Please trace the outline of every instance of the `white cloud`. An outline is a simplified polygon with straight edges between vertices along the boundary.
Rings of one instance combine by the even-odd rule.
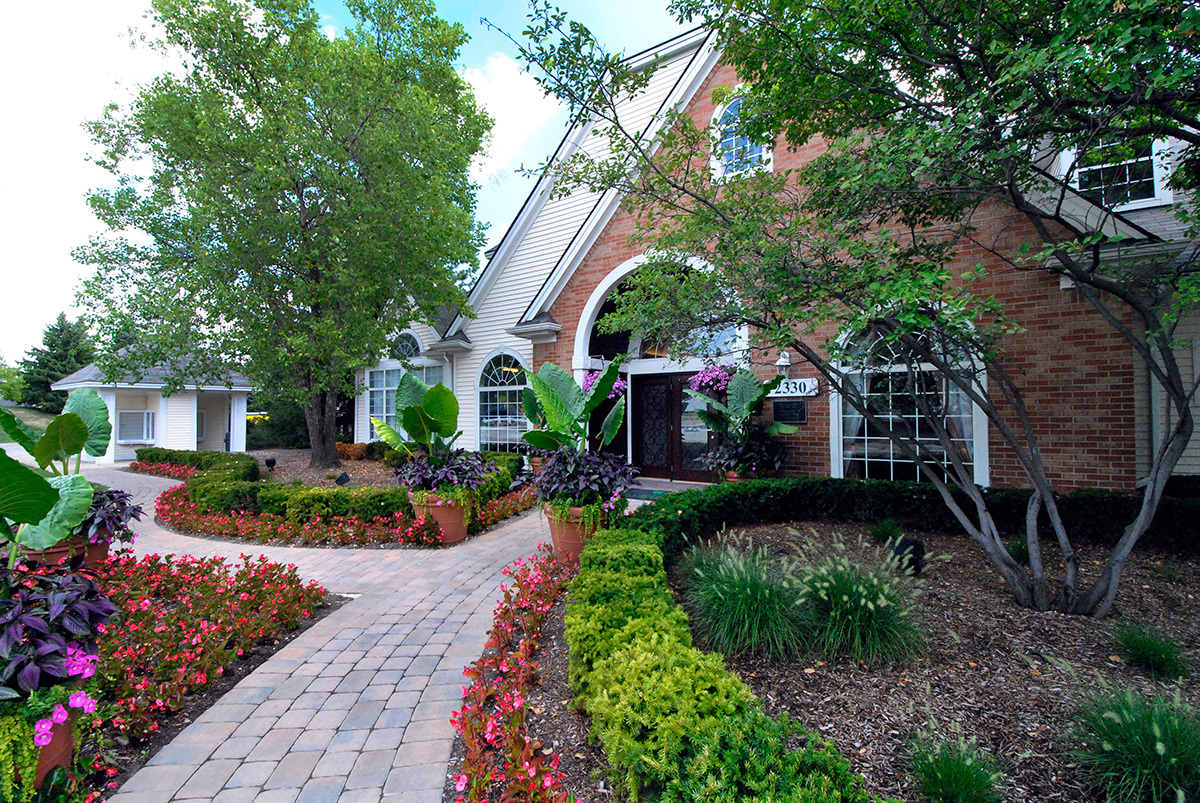
[[[339,29],[335,24],[327,24],[322,27],[322,33],[328,40],[332,41],[337,38]]]
[[[530,142],[536,139],[544,126],[558,116],[562,106],[555,100],[543,95],[542,90],[531,75],[522,71],[516,61],[497,51],[487,59],[482,69],[470,67],[462,72],[463,77],[471,86],[478,102],[494,120],[485,154],[473,164],[472,173],[476,181],[495,184],[502,182],[509,172],[519,166]]]

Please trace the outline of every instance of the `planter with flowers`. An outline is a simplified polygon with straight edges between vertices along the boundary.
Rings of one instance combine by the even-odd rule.
[[[81,685],[96,672],[97,650],[96,637],[118,609],[100,591],[93,577],[81,570],[82,556],[76,556],[70,563],[51,567],[23,561],[11,568],[0,568],[0,790],[14,790],[16,800],[28,800],[56,766],[71,766],[73,749],[71,726],[79,713],[94,713],[96,703]]]
[[[479,504],[479,489],[497,468],[477,453],[452,448],[461,433],[457,428],[459,405],[452,392],[440,383],[431,388],[410,374],[404,374],[396,392],[396,402],[401,426],[408,439],[377,418],[371,419],[380,438],[391,447],[410,456],[407,462],[397,470],[397,481],[406,487],[416,516],[427,516],[437,521],[443,532],[443,545],[450,545],[464,540],[470,523],[477,515]]]
[[[716,393],[718,381],[712,377],[703,385],[707,391],[696,390],[696,385],[685,389],[685,393],[708,403],[709,409],[696,411],[698,415],[708,428],[722,436],[719,446],[697,459],[703,467],[724,473],[726,479],[732,481],[755,478],[773,473],[783,466],[784,446],[775,438],[780,435],[793,434],[798,430],[795,426],[776,422],[769,425],[754,424],[752,419],[761,412],[765,399],[784,379],[780,375],[763,384],[750,370],[738,369]]]
[[[614,361],[592,378],[586,389],[581,387],[568,372],[548,362],[531,379],[532,389],[544,418],[544,426],[525,433],[524,437],[531,447],[552,452],[531,481],[548,517],[557,558],[566,565],[576,565],[584,542],[590,535],[624,512],[627,504],[624,494],[634,481],[637,471],[620,457],[598,451],[588,451],[588,428],[593,412],[610,399],[619,380],[619,364]],[[618,390],[616,402],[600,426],[597,438],[600,448],[611,442],[624,420],[625,400]]]
[[[43,550],[22,548],[25,556],[43,563],[55,564],[78,554],[84,555],[84,566],[94,568],[108,559],[112,541],[116,540],[132,545],[135,534],[130,526],[131,521],[140,521],[143,511],[142,506],[132,503],[132,494],[111,488],[94,492],[90,506],[83,520],[73,528],[69,537]]]

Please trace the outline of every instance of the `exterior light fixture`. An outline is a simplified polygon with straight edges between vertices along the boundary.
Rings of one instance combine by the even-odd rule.
[[[336,485],[340,487],[344,486],[350,482],[350,476],[345,472],[341,473],[334,481]]]
[[[777,375],[787,378],[792,364],[789,351],[782,351],[775,363],[776,371]]]
[[[276,458],[268,457],[264,461],[269,473],[273,473],[275,469],[277,463]]]

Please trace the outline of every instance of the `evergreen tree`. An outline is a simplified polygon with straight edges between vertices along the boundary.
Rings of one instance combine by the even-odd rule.
[[[21,363],[24,385],[21,401],[24,405],[36,407],[50,413],[60,413],[66,401],[67,393],[51,391],[50,385],[93,361],[95,355],[93,343],[86,326],[82,320],[70,321],[61,312],[55,321],[44,330],[42,347],[33,347]]]

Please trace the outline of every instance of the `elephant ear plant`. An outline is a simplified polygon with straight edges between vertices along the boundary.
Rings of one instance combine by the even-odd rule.
[[[106,453],[111,433],[107,407],[93,389],[72,391],[61,415],[51,421],[43,435],[39,438],[7,409],[0,407],[0,429],[32,456],[41,470],[49,476],[49,480],[5,455],[0,465],[0,534],[8,541],[9,567],[14,566],[21,546],[36,550],[47,549],[68,536],[87,516],[93,500],[93,486],[79,473],[84,450],[93,457]],[[40,509],[49,500],[49,508]]]
[[[475,506],[477,490],[497,468],[477,453],[452,448],[462,433],[458,428],[459,403],[453,393],[440,383],[431,388],[410,374],[404,374],[395,395],[400,425],[408,439],[379,419],[371,418],[377,434],[389,446],[408,455],[409,459],[399,470],[397,479],[399,483],[409,488],[414,502],[423,503],[426,496],[432,492],[462,507],[465,516],[469,517]]]
[[[533,394],[528,400],[523,393],[522,402],[527,418],[538,428],[525,433],[523,437],[532,447],[549,451],[556,451],[564,447],[582,451],[586,449],[591,414],[606,401],[619,377],[619,362],[613,361],[603,370],[588,390],[584,391],[569,372],[551,363],[544,364],[536,375],[530,377]],[[612,442],[625,418],[625,398],[621,397],[605,418],[600,428],[599,439],[602,446]]]
[[[763,384],[750,370],[740,369],[730,377],[726,386],[724,402],[692,388],[685,388],[684,392],[707,403],[712,409],[696,411],[698,416],[708,428],[722,436],[723,441],[716,449],[702,457],[699,462],[707,468],[744,473],[752,473],[760,468],[778,468],[782,460],[783,452],[782,446],[772,438],[780,435],[793,434],[798,431],[796,426],[777,422],[766,426],[753,425],[752,419],[761,412],[765,399],[783,380],[783,376],[777,376]]]

